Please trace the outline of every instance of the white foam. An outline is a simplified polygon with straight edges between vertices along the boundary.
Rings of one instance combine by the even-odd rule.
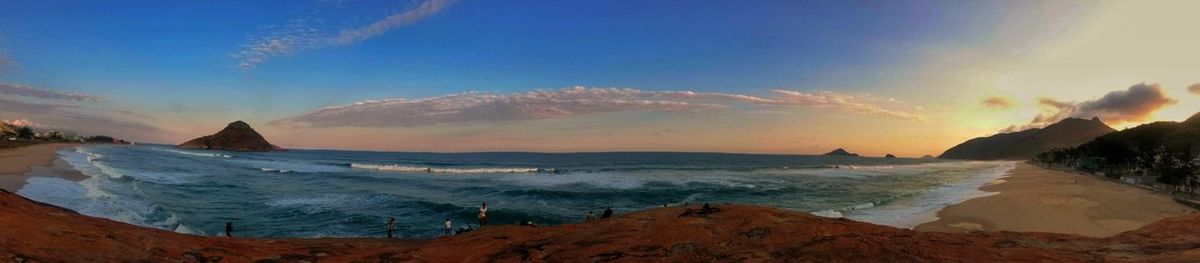
[[[822,210],[820,211],[811,212],[810,214],[823,217],[834,218],[841,218],[845,216],[841,213],[835,210]]]
[[[425,167],[385,164],[368,164],[352,163],[351,168],[398,172],[415,172],[438,173],[528,173],[553,172],[553,169],[529,168],[525,167],[505,168],[443,168]]]
[[[934,188],[923,194],[909,198],[903,198],[878,206],[849,209],[841,212],[850,218],[857,220],[878,224],[904,228],[911,228],[921,224],[937,220],[936,213],[944,208],[971,199],[993,195],[997,193],[979,190],[980,187],[1005,176],[1007,172],[1015,167],[1016,162],[965,162],[958,165],[983,166],[972,175],[962,180],[947,183],[940,187]]]
[[[266,168],[258,168],[262,171],[265,172],[269,172],[288,173],[292,171],[290,170],[282,169]]]
[[[215,153],[200,153],[196,152],[184,151],[170,149],[158,148],[154,148],[155,150],[175,153],[194,156],[212,157],[223,158],[232,158],[231,155]]]

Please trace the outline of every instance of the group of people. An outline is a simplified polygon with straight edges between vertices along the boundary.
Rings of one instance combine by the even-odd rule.
[[[705,203],[700,210],[694,210],[685,203],[685,211],[679,215],[679,217],[700,216],[704,216],[715,213],[720,212],[720,209],[709,205],[708,203]]]
[[[463,233],[475,230],[468,225],[461,229],[456,230],[452,227],[454,226],[450,218],[446,218],[443,223],[443,236],[449,236]],[[488,224],[488,207],[486,201],[480,205],[478,216],[477,217],[479,221],[479,226],[482,227]],[[393,238],[393,233],[395,229],[395,218],[389,218],[389,219],[386,225],[387,233],[387,238]],[[526,224],[526,222],[522,222],[522,226]],[[531,220],[528,224],[532,225]]]
[[[686,209],[684,213],[679,217],[692,216],[701,216],[713,213],[719,212],[720,210],[705,203],[699,211],[694,210],[685,205]],[[446,218],[443,224],[443,235],[448,236],[465,233],[474,230],[470,225],[458,230],[453,229],[453,224],[450,218]],[[590,209],[587,213],[585,219],[586,222],[591,222],[612,217],[614,213],[611,207],[606,207],[598,218]],[[479,228],[488,225],[488,204],[485,202],[481,204],[477,218],[479,222]],[[386,226],[387,238],[393,238],[395,229],[395,217],[389,217]],[[232,238],[233,226],[232,221],[225,224],[225,235]],[[527,226],[538,226],[532,221],[526,221],[521,221],[518,225]]]
[[[613,215],[613,211],[611,207],[606,207],[599,218],[602,219],[611,217]],[[591,222],[597,220],[597,218],[594,213],[590,210],[589,210],[586,215],[585,220],[587,222]]]

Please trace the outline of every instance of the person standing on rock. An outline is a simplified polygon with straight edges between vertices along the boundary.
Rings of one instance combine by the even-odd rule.
[[[487,225],[488,219],[487,214],[488,208],[486,202],[483,202],[479,210],[478,218],[480,223],[480,227],[482,228],[483,226]]]
[[[394,225],[395,220],[393,216],[391,219],[390,217],[386,225],[387,237],[388,239],[393,238],[393,232],[395,228],[395,223]]]
[[[452,234],[452,223],[450,219],[448,217],[444,222],[444,235],[447,236],[451,236]]]
[[[589,210],[586,215],[585,222],[592,222],[596,220],[596,216],[594,214],[591,210]]]
[[[226,236],[231,238],[232,236],[233,229],[232,222],[227,222],[225,226],[225,232]]]

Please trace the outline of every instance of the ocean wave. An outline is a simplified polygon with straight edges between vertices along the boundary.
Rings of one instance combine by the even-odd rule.
[[[288,173],[293,172],[290,170],[283,169],[267,168],[257,168],[261,171],[266,172]]]
[[[136,196],[130,189],[109,189],[114,187],[121,188],[122,185],[112,184],[103,178],[90,178],[79,182],[75,182],[55,177],[34,177],[16,194],[35,200],[67,208],[85,215],[106,218],[135,225],[165,229],[177,229],[180,225],[179,218],[141,196]]]
[[[879,204],[884,202],[870,201],[872,202],[867,202],[853,205],[841,208],[816,211],[809,214],[825,217],[834,218],[840,218],[845,217],[845,213],[856,210],[862,210],[874,208]]]
[[[1016,162],[1006,162],[1002,163],[961,163],[974,169],[954,170],[946,171],[968,175],[964,178],[957,180],[942,182],[941,186],[906,195],[898,196],[893,199],[882,202],[874,202],[873,207],[858,209],[844,209],[840,211],[848,217],[856,220],[903,228],[911,228],[921,224],[937,220],[937,212],[944,208],[970,199],[992,195],[997,193],[983,191],[978,188],[1006,175],[1008,171],[1015,167]]]
[[[436,173],[554,173],[554,169],[520,167],[500,168],[441,168],[383,164],[368,164],[352,163],[351,168],[386,171],[397,172],[413,172]]]
[[[87,151],[81,146],[77,146],[76,148],[75,146],[75,152],[83,155],[85,160],[89,162],[99,159],[104,157],[104,156],[100,154]]]
[[[155,148],[155,150],[176,153],[185,155],[198,156],[208,157],[225,158],[232,158],[231,155],[215,153],[202,153],[186,151],[174,150],[171,149]]]

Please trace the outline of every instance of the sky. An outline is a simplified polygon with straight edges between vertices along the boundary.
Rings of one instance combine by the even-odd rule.
[[[792,1],[530,1],[426,0],[380,1],[319,0],[250,1],[0,1],[0,120],[87,134],[106,134],[142,142],[173,144],[214,132],[235,120],[244,120],[274,143],[289,148],[456,152],[469,151],[684,151],[817,154],[840,148],[868,155],[936,156],[947,148],[974,137],[1041,127],[1068,117],[1099,118],[1118,129],[1154,121],[1181,121],[1200,110],[1200,39],[1189,11],[1200,7],[1195,1]]]

